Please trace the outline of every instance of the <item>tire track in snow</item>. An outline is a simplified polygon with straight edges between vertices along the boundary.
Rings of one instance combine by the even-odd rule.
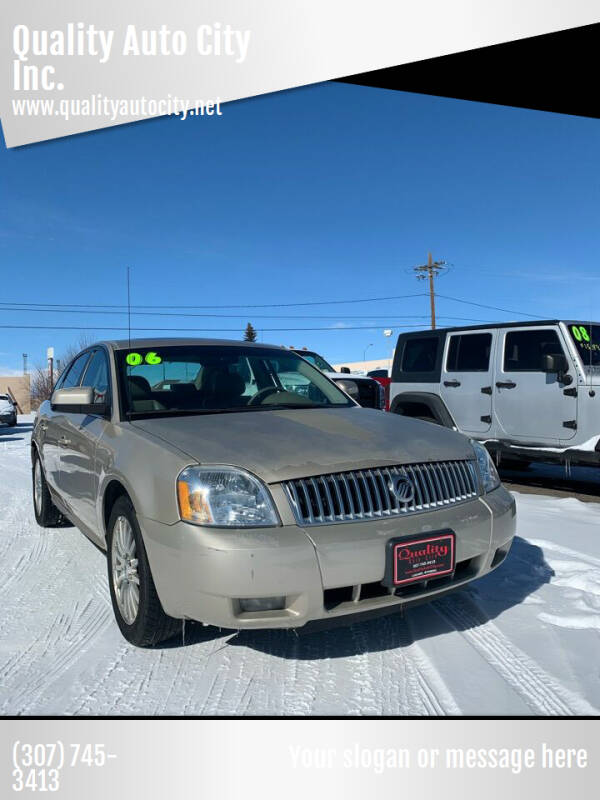
[[[576,550],[544,540],[528,539],[529,543],[540,548],[540,549],[555,552],[591,566],[600,567],[600,559],[588,555]]]
[[[479,608],[463,597],[457,595],[435,601],[432,606],[437,612],[442,617],[472,645],[489,665],[516,691],[535,714],[546,715],[596,715],[600,712],[582,698],[578,697],[546,672],[541,666],[513,644]]]
[[[401,661],[406,680],[403,689],[403,704],[392,712],[383,710],[383,713],[400,713],[408,715],[419,715],[424,714],[440,716],[451,714],[459,714],[460,710],[451,693],[431,661],[414,639],[409,612],[408,616],[389,617],[385,618],[391,628],[395,628],[396,637],[401,645],[390,652],[390,659],[394,665]]]
[[[14,665],[8,676],[3,675],[2,685],[5,689],[7,678],[18,678],[18,683],[15,691],[10,692],[10,699],[5,701],[2,711],[6,711],[8,706],[18,710],[19,714],[26,713],[34,707],[55,681],[63,675],[80,657],[84,648],[89,648],[91,642],[110,622],[109,611],[97,602],[90,599],[81,610],[77,602],[69,616],[62,615],[45,638],[41,649],[32,647],[28,648],[29,663],[23,672],[23,664]],[[37,666],[41,662],[46,666],[41,672]],[[28,671],[34,673],[29,681]]]

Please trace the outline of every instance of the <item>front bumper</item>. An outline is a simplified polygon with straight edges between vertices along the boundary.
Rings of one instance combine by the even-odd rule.
[[[6,413],[1,413],[0,416],[0,423],[8,424],[14,422],[16,419],[16,414],[12,412],[8,412]]]
[[[303,528],[295,524],[285,524],[281,527],[240,531],[204,528],[181,522],[169,526],[143,517],[140,522],[157,592],[167,614],[227,628],[297,628],[309,622],[386,608],[393,610],[420,600],[428,600],[482,576],[500,564],[508,552],[515,533],[516,519],[515,500],[502,486],[482,498],[406,517]],[[454,576],[407,587],[400,593],[390,594],[379,584],[384,577],[386,541],[394,537],[428,533],[449,528],[456,532],[456,570]],[[239,598],[285,597],[285,608],[276,611],[246,612],[240,609]]]

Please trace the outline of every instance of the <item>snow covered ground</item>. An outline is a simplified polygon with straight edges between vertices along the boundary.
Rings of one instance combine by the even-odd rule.
[[[518,536],[508,559],[496,572],[457,594],[398,615],[313,634],[271,631],[239,633],[187,626],[185,646],[178,641],[156,650],[138,650],[124,642],[114,622],[107,588],[104,556],[76,528],[39,529],[32,513],[29,447],[31,419],[21,417],[18,429],[0,431],[0,715],[84,714],[99,715],[210,714],[395,714],[406,715],[469,714],[600,714],[600,505],[567,498],[518,494]]]

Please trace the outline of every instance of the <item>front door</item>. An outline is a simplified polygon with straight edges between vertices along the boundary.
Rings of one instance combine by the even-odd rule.
[[[98,523],[96,512],[96,504],[98,488],[98,476],[95,470],[97,445],[109,423],[107,419],[93,415],[66,413],[63,428],[63,439],[61,445],[60,488],[61,494],[75,516],[93,531],[97,531]],[[102,348],[95,350],[79,385],[92,387],[94,391],[93,403],[110,402],[109,391],[109,371],[106,353]]]
[[[475,332],[460,332],[448,334],[441,378],[441,396],[460,430],[467,433],[484,434],[490,429],[492,422],[492,386],[493,354],[496,330],[483,331],[479,330]]]
[[[499,428],[499,437],[535,444],[554,446],[573,437],[576,432],[577,416],[577,375],[568,351],[564,346],[558,329],[550,327],[511,329],[503,330],[498,346],[498,367],[494,382],[494,406]],[[574,381],[566,385],[556,373],[547,373],[542,370],[544,355],[563,354],[567,359],[569,366],[568,372]]]
[[[40,417],[42,461],[46,478],[49,484],[56,490],[60,492],[60,478],[61,450],[65,437],[65,427],[68,415],[57,406],[57,410],[50,410],[47,415]],[[75,358],[72,363],[68,365],[59,378],[54,389],[71,388],[78,385],[89,359],[89,351]]]

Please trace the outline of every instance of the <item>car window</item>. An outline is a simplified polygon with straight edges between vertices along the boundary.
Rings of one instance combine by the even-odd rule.
[[[402,364],[401,368],[403,372],[408,372],[423,373],[435,371],[438,345],[438,339],[433,337],[415,338],[406,339],[402,360]]]
[[[90,356],[89,351],[76,358],[74,362],[73,362],[59,388],[71,388],[79,385],[85,367]]]
[[[58,389],[62,388],[64,382],[68,371],[68,366],[67,364],[67,368],[62,370],[62,371],[59,376],[59,377],[54,386],[54,392]]]
[[[367,373],[368,378],[369,377],[376,378],[383,378],[388,377],[388,370],[386,369],[379,369],[377,370],[373,370]]]
[[[492,336],[490,333],[470,334],[451,335],[447,360],[447,371],[473,372],[488,371],[492,341]]]
[[[508,332],[505,337],[504,372],[523,371],[537,371],[542,372],[542,360],[544,355],[563,354],[563,350],[558,336],[555,330],[549,329],[537,329],[539,330],[516,331]]]
[[[319,354],[309,351],[305,351],[299,350],[298,353],[300,355],[311,363],[315,365],[319,370],[326,372],[335,372],[334,368],[323,358]]]
[[[92,387],[94,390],[93,404],[109,402],[109,371],[107,357],[103,350],[98,349],[94,352],[90,363],[81,382],[81,386],[88,387]]]
[[[166,345],[150,350],[117,351],[116,355],[123,410],[127,413],[208,413],[216,411],[247,410],[263,410],[274,407],[293,408],[306,408],[353,405],[350,400],[315,367],[293,352],[281,349],[243,346],[195,345],[174,346]]]

